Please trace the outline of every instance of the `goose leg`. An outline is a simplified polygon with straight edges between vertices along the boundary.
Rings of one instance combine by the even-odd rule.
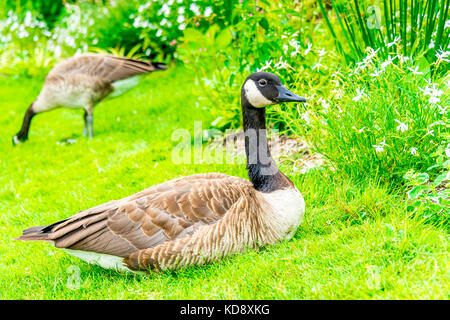
[[[91,139],[92,139],[93,135],[93,116],[92,114],[87,116],[88,130],[88,138]]]
[[[93,135],[93,112],[92,108],[89,108],[85,110],[84,117],[84,123],[83,136],[88,136],[89,139],[92,139]]]
[[[24,117],[22,126],[19,132],[14,136],[12,141],[13,145],[17,145],[27,140],[28,138],[28,133],[32,118],[36,115],[36,112],[32,108],[34,103],[33,102],[27,110]]]
[[[83,134],[81,135],[86,136],[87,136],[88,132],[88,128],[87,119],[88,114],[86,110],[83,117],[84,119],[84,123]]]

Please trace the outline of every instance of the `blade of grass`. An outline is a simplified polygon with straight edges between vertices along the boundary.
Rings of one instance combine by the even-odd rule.
[[[318,2],[324,18],[329,29],[335,41],[336,46],[339,52],[343,53],[346,59],[347,59],[347,56],[344,50],[337,37],[333,27],[331,24],[324,6],[322,0],[319,0]]]
[[[362,18],[359,6],[359,2],[358,0],[354,0],[354,6],[355,4],[354,10],[356,13],[356,14],[358,21],[359,26],[363,34],[363,38],[365,42],[367,48],[368,45],[369,46],[373,48],[374,48],[374,45],[373,40]]]
[[[444,29],[444,26],[446,22],[447,18],[450,0],[445,1],[445,2],[442,0],[441,3],[439,19],[439,23],[436,37],[435,48],[437,51],[440,47],[440,46]],[[447,47],[442,48],[445,50],[446,48]]]

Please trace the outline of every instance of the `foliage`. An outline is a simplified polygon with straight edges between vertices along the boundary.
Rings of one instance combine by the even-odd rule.
[[[187,0],[173,1],[166,1],[168,2],[149,1],[139,6],[137,13],[131,16],[134,20],[133,25],[138,33],[143,44],[143,49],[148,49],[171,56],[175,54],[178,42],[183,35],[185,29],[191,27],[201,31],[205,31],[212,25],[222,28],[230,24],[233,18],[233,8],[239,0],[221,0],[207,1],[203,0],[191,1]]]
[[[37,74],[47,67],[34,60],[35,55],[44,56],[47,62],[53,62],[63,56],[70,56],[77,52],[121,47],[128,51],[139,46],[139,54],[148,58],[161,60],[173,58],[180,38],[188,25],[203,31],[213,24],[222,27],[232,23],[234,7],[238,0],[193,1],[183,0],[162,2],[158,1],[128,1],[124,0],[106,1],[70,1],[66,2],[41,0],[42,1],[17,1],[3,0],[4,4],[2,10],[7,18],[0,21],[1,49],[6,51],[7,59],[14,60],[7,69],[17,69],[19,73]],[[35,64],[39,66],[35,72],[30,72],[22,68],[23,64]],[[37,47],[44,48],[36,52]]]
[[[330,165],[349,176],[363,180],[369,177],[379,179],[393,188],[403,183],[402,177],[408,169],[424,170],[434,162],[430,155],[442,144],[448,143],[448,111],[449,95],[448,76],[439,76],[438,70],[448,70],[448,51],[438,54],[435,61],[430,64],[425,53],[416,53],[415,59],[405,55],[401,43],[395,43],[390,46],[389,56],[385,57],[382,50],[367,48],[359,62],[352,66],[344,66],[339,52],[328,49],[333,45],[328,36],[320,32],[326,23],[317,16],[307,16],[311,9],[308,5],[287,4],[279,9],[272,8],[273,4],[260,2],[261,7],[250,6],[243,3],[236,7],[236,15],[241,18],[236,24],[221,30],[213,25],[204,33],[192,28],[185,29],[183,42],[178,51],[178,57],[193,67],[204,93],[202,103],[207,108],[212,109],[216,119],[210,124],[218,129],[237,128],[241,126],[238,90],[246,76],[257,69],[277,73],[289,87],[301,95],[307,96],[308,103],[294,107],[281,105],[267,109],[271,126],[286,133],[307,137],[319,152],[325,155],[330,161]],[[210,75],[211,65],[219,67]]]
[[[194,28],[186,28],[183,38],[177,53],[177,58],[196,70],[199,82],[204,91],[204,100],[217,107],[216,119],[212,125],[218,129],[236,128],[240,126],[240,118],[239,95],[234,94],[240,90],[240,86],[247,75],[258,70],[264,70],[278,73],[288,83],[295,81],[299,78],[292,66],[303,65],[305,59],[303,52],[309,52],[312,38],[311,26],[306,25],[302,15],[311,10],[311,2],[300,3],[259,1],[257,6],[254,1],[242,1],[234,9],[234,24],[221,29],[217,25],[213,25],[204,33]],[[309,18],[312,27],[316,22],[316,16]],[[220,106],[228,106],[229,110],[225,112]],[[278,121],[278,126],[284,128],[283,121]],[[321,39],[323,44],[327,43],[326,39]],[[213,72],[212,76],[205,76]]]
[[[450,144],[446,146],[442,146],[432,155],[436,157],[436,164],[428,168],[426,172],[417,172],[413,169],[407,172],[404,177],[407,181],[409,189],[407,193],[408,199],[408,210],[412,215],[422,217],[426,222],[430,222],[434,224],[439,225],[448,230],[450,226],[450,195],[449,191],[450,169],[450,160],[448,159],[450,154]]]
[[[15,13],[20,15],[27,12],[34,12],[38,14],[39,19],[47,25],[51,30],[58,19],[60,15],[64,12],[64,3],[71,2],[74,1],[60,0],[40,0],[36,1],[22,0],[1,0],[0,3],[1,8],[0,10],[0,14],[9,11],[15,12]]]
[[[406,0],[382,1],[382,6],[376,2],[363,0],[347,1],[339,0],[331,1],[331,7],[338,23],[331,23],[323,0],[319,0],[320,8],[338,49],[345,57],[347,61],[361,61],[364,57],[366,48],[369,47],[380,51],[380,56],[386,59],[392,52],[392,47],[396,45],[401,47],[401,51],[404,56],[413,57],[424,53],[430,63],[434,62],[437,55],[448,49],[450,36],[448,26],[448,13],[450,0]]]
[[[308,129],[312,140],[319,150],[330,159],[333,166],[351,176],[364,179],[368,176],[378,178],[392,186],[401,184],[404,173],[412,167],[418,170],[423,170],[430,166],[434,160],[431,156],[442,144],[450,142],[448,131],[449,123],[447,106],[449,102],[448,80],[442,79],[435,83],[430,80],[430,70],[425,68],[420,71],[420,66],[404,59],[400,53],[393,58],[399,65],[394,64],[391,59],[384,61],[373,51],[356,68],[335,70],[328,78],[332,85],[326,97],[313,98],[313,107],[302,115],[302,121],[292,122],[297,133]],[[287,114],[286,117],[292,118],[296,115]]]

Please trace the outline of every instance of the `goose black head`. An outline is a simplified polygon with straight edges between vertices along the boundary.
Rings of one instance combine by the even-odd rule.
[[[283,86],[279,78],[274,74],[266,72],[256,72],[247,77],[242,87],[243,98],[247,100],[250,105],[256,108],[261,108],[283,102],[305,102],[306,99],[293,93]]]

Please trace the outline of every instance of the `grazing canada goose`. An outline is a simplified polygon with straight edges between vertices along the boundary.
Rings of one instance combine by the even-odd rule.
[[[292,93],[282,85],[278,77],[270,73],[257,72],[247,78],[241,89],[241,97],[244,129],[247,136],[245,144],[249,180],[218,173],[197,174],[164,182],[121,200],[113,201],[82,211],[68,219],[45,226],[28,228],[18,239],[29,241],[35,240],[53,242],[56,247],[65,249],[69,253],[91,263],[118,270],[153,270],[172,269],[211,262],[228,255],[266,244],[272,244],[293,236],[303,217],[305,204],[301,194],[291,181],[278,169],[268,150],[265,119],[265,106],[288,101],[304,102],[305,99]]]
[[[85,110],[83,135],[92,138],[93,134],[93,116],[94,106],[108,96],[114,97],[119,95],[137,84],[139,79],[139,75],[154,71],[167,69],[164,64],[147,62],[103,54],[85,54],[73,57],[59,63],[51,70],[45,79],[45,83],[39,95],[26,111],[21,129],[13,138],[13,144],[17,145],[27,140],[31,120],[37,114],[60,107],[64,107],[76,109],[80,108]]]

